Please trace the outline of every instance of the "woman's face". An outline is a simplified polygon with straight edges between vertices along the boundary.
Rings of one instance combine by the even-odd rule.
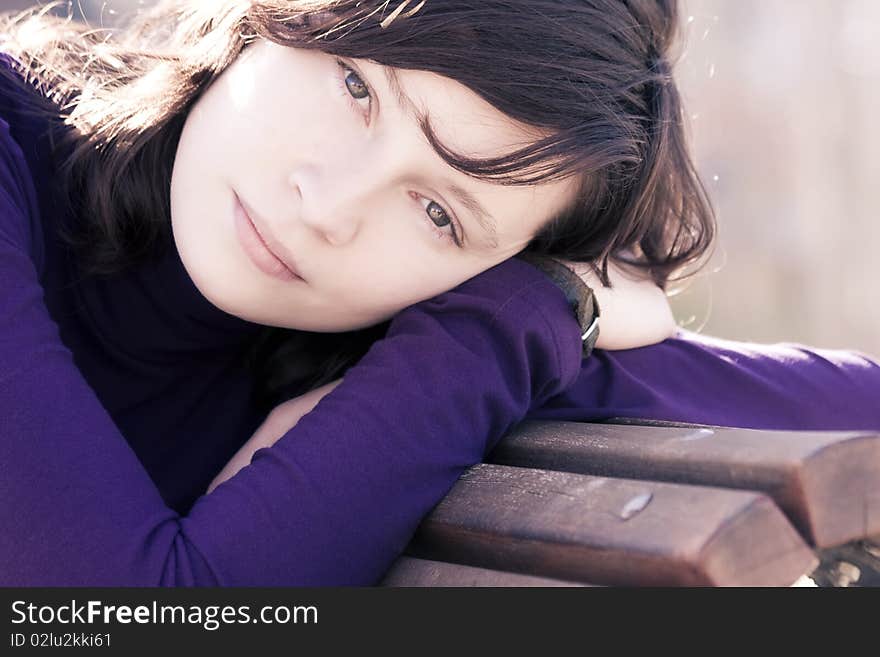
[[[407,306],[442,293],[520,252],[549,218],[566,206],[576,191],[573,179],[527,187],[502,185],[476,180],[450,167],[435,152],[385,76],[393,70],[368,60],[342,60],[323,52],[286,47],[262,39],[249,46],[197,101],[185,122],[174,162],[171,186],[171,209],[174,238],[185,268],[203,295],[220,309],[255,323],[312,331],[348,331],[383,322]],[[421,111],[427,111],[440,141],[452,150],[480,157],[494,156],[535,141],[539,134],[517,125],[460,83],[426,71],[395,70],[401,90]],[[480,219],[474,208],[479,204],[488,216]],[[278,258],[300,274],[295,279]],[[238,209],[246,206],[251,222]],[[494,223],[494,238],[486,228]]]

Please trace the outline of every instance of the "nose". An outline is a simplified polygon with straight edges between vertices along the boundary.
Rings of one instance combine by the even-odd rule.
[[[290,175],[288,183],[298,192],[300,203],[299,219],[302,224],[308,226],[332,245],[344,245],[355,237],[368,210],[370,201],[377,190],[376,177],[371,175],[371,170],[360,161],[345,166],[300,168]]]

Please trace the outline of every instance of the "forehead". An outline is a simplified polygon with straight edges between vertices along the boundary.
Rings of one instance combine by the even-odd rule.
[[[466,86],[452,79],[427,71],[392,68],[367,60],[363,65],[365,73],[378,88],[382,112],[393,112],[395,132],[411,133],[423,141],[433,170],[450,182],[471,192],[495,220],[498,240],[501,244],[511,240],[517,241],[536,232],[545,222],[569,204],[577,191],[576,181],[573,177],[560,181],[534,183],[530,185],[503,185],[497,182],[476,179],[452,168],[436,153],[421,133],[417,120],[418,115],[427,115],[431,125],[440,142],[455,153],[477,158],[498,157],[529,145],[552,133],[518,121],[504,114]]]

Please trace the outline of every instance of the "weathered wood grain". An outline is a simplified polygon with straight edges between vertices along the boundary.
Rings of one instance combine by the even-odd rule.
[[[788,586],[817,565],[817,559],[772,500],[762,493],[668,483],[606,478],[564,472],[482,463],[469,468],[420,525],[405,553],[409,556],[577,582],[620,585],[653,585]]]
[[[572,587],[589,586],[588,584],[507,572],[453,563],[403,556],[396,560],[379,585],[391,587],[557,587]]]
[[[487,458],[487,462],[549,469],[586,474],[651,480],[760,491],[769,494],[811,544],[822,549],[880,533],[880,435],[862,432],[812,432],[772,431],[698,426],[636,426],[555,421],[527,421],[517,426]]]

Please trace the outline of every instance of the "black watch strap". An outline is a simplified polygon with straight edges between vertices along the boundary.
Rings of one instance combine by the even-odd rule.
[[[592,288],[570,269],[552,257],[520,252],[516,257],[529,263],[541,270],[562,290],[572,309],[581,329],[582,354],[584,358],[589,356],[594,348],[599,335],[599,323],[600,309]]]

